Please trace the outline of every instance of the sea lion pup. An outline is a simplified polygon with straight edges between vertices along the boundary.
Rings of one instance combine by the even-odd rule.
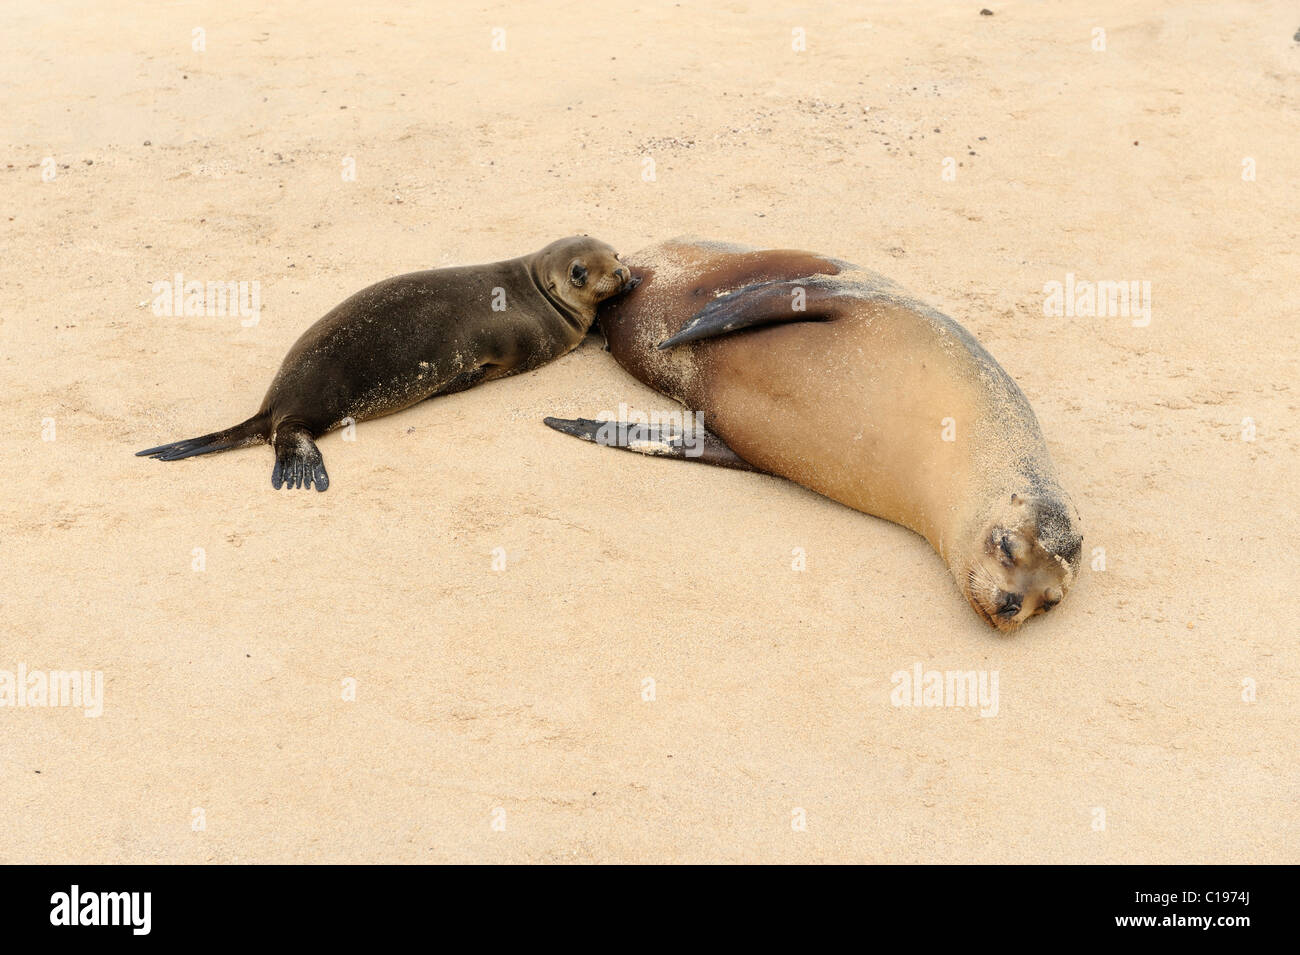
[[[628,258],[640,286],[600,310],[598,323],[616,360],[639,380],[702,414],[707,430],[671,433],[648,427],[548,418],[546,424],[569,434],[638,451],[781,475],[851,507],[909,527],[924,536],[945,560],[963,594],[982,619],[1004,632],[1057,605],[1076,579],[1082,544],[1077,512],[1058,481],[1038,423],[1022,391],[981,345],[955,321],[912,298],[888,279],[848,263],[801,251],[763,251],[702,241],[674,240]]]
[[[314,439],[352,419],[357,422],[396,412],[427,398],[462,391],[484,381],[532,370],[572,350],[587,334],[599,303],[636,283],[611,246],[587,236],[559,239],[534,254],[490,264],[422,271],[387,279],[354,294],[312,325],[288,352],[256,415],[229,429],[140,451],[139,455],[170,461],[269,441],[276,453],[271,486],[325,490],[330,482]]]

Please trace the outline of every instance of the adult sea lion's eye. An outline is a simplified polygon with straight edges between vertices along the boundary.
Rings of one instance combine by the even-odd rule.
[[[588,273],[586,267],[580,263],[574,262],[571,267],[570,278],[572,284],[579,288],[585,285]]]

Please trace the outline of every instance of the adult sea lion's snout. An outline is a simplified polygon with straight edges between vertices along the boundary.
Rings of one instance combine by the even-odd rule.
[[[1011,619],[1017,616],[1022,608],[1023,600],[1023,594],[999,592],[999,602],[997,610],[997,615],[1006,619]]]

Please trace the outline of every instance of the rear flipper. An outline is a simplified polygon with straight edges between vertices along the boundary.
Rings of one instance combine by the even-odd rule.
[[[164,461],[174,461],[194,456],[234,449],[264,442],[269,434],[269,417],[265,414],[259,414],[231,428],[190,439],[170,443],[135,452],[137,456],[144,456]]]
[[[845,292],[844,283],[830,281],[817,276],[804,279],[771,281],[755,284],[716,298],[684,323],[677,333],[659,343],[657,349],[665,349],[689,342],[718,337],[736,331],[794,322],[829,321],[836,317]]]
[[[543,423],[556,430],[595,443],[654,456],[697,461],[731,469],[764,473],[744,460],[719,438],[701,425],[687,431],[672,431],[656,426],[614,421],[600,421],[588,419],[560,419],[547,416]]]
[[[272,486],[278,490],[283,486],[290,488],[310,488],[314,482],[317,490],[323,492],[329,487],[329,479],[323,464],[323,459],[309,431],[301,426],[278,427],[275,435],[274,444],[276,459],[272,477]]]

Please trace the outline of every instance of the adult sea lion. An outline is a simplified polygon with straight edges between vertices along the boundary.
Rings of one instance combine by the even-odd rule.
[[[275,448],[272,487],[327,489],[329,479],[314,439],[351,419],[358,422],[395,412],[428,398],[461,391],[482,382],[534,369],[574,349],[591,327],[599,303],[636,283],[611,246],[587,236],[559,239],[534,254],[490,264],[415,272],[381,281],[351,296],[312,325],[288,352],[256,415],[226,430],[141,451],[137,454],[169,461],[266,442]]]
[[[984,621],[1005,632],[1058,604],[1075,580],[1083,548],[1077,511],[1062,489],[1033,411],[1018,386],[966,329],[881,276],[839,260],[801,251],[767,250],[679,239],[640,252],[627,259],[640,283],[636,290],[601,309],[598,322],[617,361],[637,379],[702,414],[707,430],[693,433],[585,420],[546,419],[553,428],[584,438],[639,451],[781,475],[856,509],[901,524],[922,534],[945,560],[963,594]]]

